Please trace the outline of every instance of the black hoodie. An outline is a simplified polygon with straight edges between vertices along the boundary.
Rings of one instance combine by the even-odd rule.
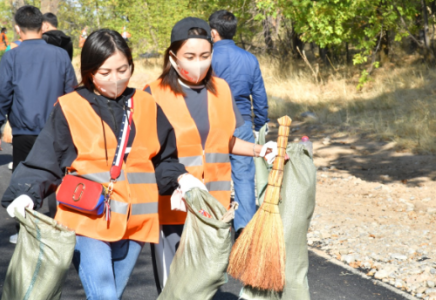
[[[73,54],[73,46],[71,38],[63,33],[62,31],[58,30],[50,30],[52,31],[48,31],[43,34],[43,39],[49,44],[62,48],[67,51],[68,54],[70,58],[70,60],[72,60]]]

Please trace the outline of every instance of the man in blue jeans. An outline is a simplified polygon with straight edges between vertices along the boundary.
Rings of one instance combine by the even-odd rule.
[[[233,40],[237,27],[237,19],[233,14],[225,10],[221,10],[212,14],[209,19],[212,38],[214,43],[212,65],[214,71],[217,76],[225,80],[229,85],[238,108],[245,121],[244,125],[236,129],[234,136],[249,142],[254,142],[252,118],[252,105],[254,114],[254,128],[256,135],[261,127],[269,121],[268,116],[268,106],[267,97],[262,76],[257,58],[252,54],[236,46]],[[255,193],[254,181],[255,175],[255,165],[252,157],[248,157],[235,155],[230,155],[232,170],[232,179],[234,184],[235,196],[235,201],[239,203],[239,207],[236,213],[234,221],[234,227],[237,238],[256,212]]]

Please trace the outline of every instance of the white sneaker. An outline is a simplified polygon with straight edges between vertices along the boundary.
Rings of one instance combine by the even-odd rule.
[[[13,244],[17,244],[18,237],[18,233],[15,234],[11,236],[10,235],[9,242]]]
[[[8,169],[11,170],[13,169],[13,162],[10,162],[8,165]]]

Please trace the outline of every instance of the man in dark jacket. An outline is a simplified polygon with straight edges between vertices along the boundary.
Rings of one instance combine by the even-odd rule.
[[[43,39],[48,43],[66,50],[71,60],[73,56],[73,44],[71,38],[63,33],[63,32],[57,29],[58,25],[58,20],[55,14],[51,13],[45,13],[43,16],[44,20],[42,25]]]
[[[16,29],[23,41],[19,47],[5,53],[0,61],[0,128],[6,121],[7,114],[12,129],[13,163],[13,169],[17,168],[19,163],[25,160],[41,130],[49,117],[55,103],[59,97],[74,90],[77,83],[75,73],[67,53],[60,48],[46,43],[42,38],[42,28],[43,16],[37,7],[29,6],[22,6],[15,15]]]
[[[223,9],[212,14],[209,19],[212,38],[214,43],[212,65],[214,71],[217,76],[225,80],[229,85],[238,108],[245,121],[245,125],[236,129],[234,136],[249,142],[254,142],[252,118],[252,105],[254,113],[254,129],[257,134],[261,127],[269,121],[268,116],[268,103],[263,80],[257,58],[252,54],[236,46],[233,40],[237,27],[237,18],[231,13]],[[230,155],[232,170],[232,179],[234,183],[235,197],[235,201],[239,203],[239,207],[235,214],[234,227],[237,238],[256,212],[254,184],[255,168],[253,158],[249,157],[234,155]]]

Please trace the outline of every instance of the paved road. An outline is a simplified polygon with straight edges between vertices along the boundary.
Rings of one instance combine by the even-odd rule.
[[[350,273],[346,270],[312,253],[311,252],[310,257],[309,284],[311,288],[311,295],[312,300],[401,300],[405,298],[395,293],[359,276]],[[123,299],[128,300],[138,299],[145,300],[155,300],[157,296],[150,259],[150,253],[149,246],[145,245],[125,292]],[[8,242],[9,236],[13,234],[15,229],[14,222],[6,213],[4,209],[0,208],[0,291],[1,291],[9,262],[15,246]],[[70,268],[64,288],[62,300],[71,300],[86,299],[78,277],[74,268]],[[0,195],[2,195],[9,183],[11,172],[7,169],[7,165],[11,160],[11,147],[7,144],[2,144],[3,150],[0,154]],[[241,287],[239,283],[232,279],[228,283],[223,286],[213,300],[234,300],[238,299],[238,295]],[[48,212],[48,208],[45,205],[40,212],[44,213]]]

